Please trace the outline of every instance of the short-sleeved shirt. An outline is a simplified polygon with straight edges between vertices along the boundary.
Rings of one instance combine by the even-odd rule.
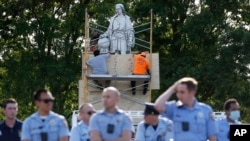
[[[212,108],[208,105],[203,103],[201,103],[196,100],[195,101],[193,108],[189,108],[184,105],[179,101],[178,102],[174,101],[167,102],[166,105],[166,113],[163,113],[172,120],[174,124],[174,141],[205,141],[211,136],[216,136],[216,135],[218,131],[216,125],[215,120],[213,116],[213,112]]]
[[[21,139],[21,135],[22,121],[21,121],[17,119],[16,120],[16,121],[13,127],[14,128],[10,128],[10,127],[6,125],[5,121],[3,121],[0,125],[0,141],[20,141]]]
[[[147,69],[148,71],[150,67],[149,66],[149,61],[144,57],[140,55],[134,55],[134,65],[133,74],[139,75],[143,75],[147,74]]]
[[[47,136],[48,141],[57,141],[62,137],[69,136],[69,131],[67,123],[65,119],[62,115],[57,114],[51,111],[50,111],[48,116],[45,118],[40,117],[38,111],[27,118],[26,118],[23,124],[22,129],[21,139],[23,140],[40,141],[42,136]]]
[[[111,114],[104,111],[106,110],[102,110],[102,111],[97,113],[91,117],[90,122],[89,128],[90,132],[93,131],[97,131],[100,133],[100,137],[103,139],[108,140],[113,140],[121,137],[124,130],[125,131],[130,131],[132,132],[133,127],[132,123],[130,119],[122,110],[118,109],[115,110],[117,111]],[[114,129],[111,129],[112,128]]]
[[[135,141],[170,141],[170,139],[173,139],[173,133],[172,129],[173,123],[172,121],[166,118],[162,117],[159,116],[158,119],[159,119],[158,124],[156,129],[154,129],[152,125],[149,125],[144,122],[146,121],[141,121],[138,125],[136,134],[135,139]]]
[[[230,128],[230,124],[237,124],[235,125],[240,124],[242,123],[238,121],[236,121],[233,123],[229,123],[226,118],[223,118],[221,119],[216,120],[216,124],[218,129],[217,140],[218,141],[230,141],[229,139],[230,135],[229,134]]]
[[[95,74],[108,74],[107,66],[106,65],[106,61],[110,54],[103,54],[99,55],[89,59],[87,62],[87,66],[88,64],[92,69],[92,73]]]
[[[76,126],[72,128],[70,137],[70,141],[89,141],[89,130],[87,125],[82,121],[80,121]]]

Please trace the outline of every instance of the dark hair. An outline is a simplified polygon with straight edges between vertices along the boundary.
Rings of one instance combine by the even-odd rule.
[[[40,100],[41,94],[46,93],[46,94],[50,94],[52,96],[51,92],[49,90],[45,89],[41,89],[37,90],[35,93],[34,91],[34,96],[33,97],[35,101]]]
[[[181,83],[179,84],[185,84],[186,85],[188,90],[191,91],[195,91],[196,92],[197,91],[198,83],[194,78],[188,77],[184,77],[186,78],[182,78],[179,82]]]
[[[8,106],[6,105],[12,103],[13,104],[17,103],[15,99],[14,98],[10,98],[6,100],[5,100],[2,105],[3,110],[4,109]]]
[[[230,109],[231,105],[231,104],[235,104],[239,102],[235,99],[233,97],[232,99],[228,99],[224,104],[224,108],[223,106],[224,111],[228,111]]]
[[[95,50],[94,52],[94,56],[98,56],[100,53],[100,51],[99,50]]]

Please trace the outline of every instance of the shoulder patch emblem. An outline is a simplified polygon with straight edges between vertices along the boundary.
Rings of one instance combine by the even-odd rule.
[[[51,119],[49,123],[52,127],[53,125],[54,127],[55,123],[54,119]]]
[[[121,114],[120,116],[117,117],[117,121],[119,124],[120,120],[121,122],[123,118]]]

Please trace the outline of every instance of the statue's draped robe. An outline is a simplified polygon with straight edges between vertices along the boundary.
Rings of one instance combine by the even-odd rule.
[[[120,16],[115,16],[111,18],[110,23],[108,29],[104,34],[110,39],[110,52],[113,53],[117,51],[118,51],[122,54],[129,53],[131,52],[131,49],[134,45],[134,30],[129,16],[125,15],[118,15]]]

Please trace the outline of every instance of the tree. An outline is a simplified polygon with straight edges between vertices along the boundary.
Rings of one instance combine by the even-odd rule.
[[[97,1],[82,0],[68,1],[60,1],[56,0],[48,1],[38,1],[30,0],[24,1],[4,0],[0,0],[0,93],[0,99],[13,97],[17,99],[21,108],[20,113],[21,120],[35,110],[32,101],[32,93],[39,88],[46,87],[50,89],[56,98],[55,111],[68,116],[73,110],[77,108],[78,94],[78,81],[81,77],[81,39],[84,35],[84,12],[86,7],[91,20],[96,23],[107,27],[109,18],[114,14],[114,5],[117,3],[123,3],[128,14],[132,19],[134,26],[143,24],[149,22],[150,11],[152,8],[154,15],[153,24],[153,52],[159,52],[160,60],[161,89],[153,92],[153,99],[155,99],[173,83],[182,77],[187,76],[195,77],[199,81],[198,100],[211,104],[215,110],[222,110],[222,104],[227,98],[236,97],[240,102],[242,106],[244,120],[247,121],[249,111],[247,107],[250,101],[247,98],[249,91],[249,67],[250,62],[249,55],[249,24],[250,20],[249,1],[244,0],[218,1],[210,0],[202,1],[198,3],[194,0],[156,0],[134,0],[130,1],[126,0],[119,0],[113,1],[109,0]],[[149,40],[149,30],[138,34],[135,36],[145,40]],[[135,49],[141,48],[136,45]],[[104,31],[107,29],[99,29]]]
[[[54,109],[55,111],[65,115],[71,114],[72,110],[77,108],[78,90],[78,85],[77,83],[81,74],[81,50],[77,39],[83,35],[84,23],[84,10],[87,3],[83,2],[57,1],[56,0],[43,2],[37,1],[26,1],[25,3],[12,1],[4,1],[0,3],[2,8],[3,17],[1,19],[1,25],[6,25],[1,27],[1,39],[0,43],[3,48],[1,50],[2,56],[1,69],[3,73],[1,76],[4,79],[1,81],[2,91],[1,98],[14,97],[18,100],[20,107],[20,116],[22,120],[34,111],[34,107],[32,103],[32,95],[35,90],[46,87],[50,89],[56,98]]]

